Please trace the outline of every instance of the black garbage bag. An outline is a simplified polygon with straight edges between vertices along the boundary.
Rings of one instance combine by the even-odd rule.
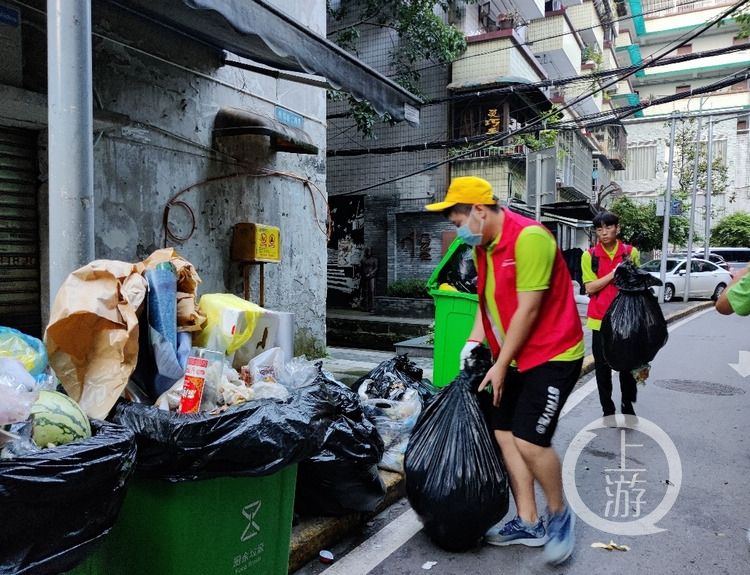
[[[429,381],[423,378],[423,370],[408,358],[408,354],[404,353],[382,362],[366,375],[358,379],[352,386],[356,392],[366,382],[364,393],[367,397],[398,401],[402,399],[406,389],[417,389],[423,405],[430,402],[438,390]]]
[[[42,575],[65,572],[75,567],[85,559],[96,543],[109,533],[119,513],[134,465],[136,454],[135,440],[132,432],[120,426],[92,419],[92,437],[57,447],[31,452],[13,459],[0,459],[0,575]]]
[[[628,371],[643,367],[653,360],[659,350],[666,344],[668,337],[667,324],[656,297],[650,291],[649,287],[661,285],[661,281],[633,264],[631,260],[626,260],[616,269],[614,282],[619,291],[603,318],[601,326],[601,334],[605,359],[615,371]]]
[[[490,350],[482,346],[474,350],[468,365],[448,387],[444,388],[422,414],[413,432],[405,456],[406,491],[409,502],[424,524],[424,530],[437,545],[451,552],[467,550],[478,543],[487,530],[505,515],[509,505],[507,476],[496,445],[484,418],[479,403],[477,389],[491,364]]]
[[[335,412],[329,394],[315,386],[300,389],[289,401],[284,403],[269,399],[253,400],[214,416],[208,413],[184,414],[165,411],[145,404],[121,401],[115,406],[111,419],[135,432],[138,449],[137,468],[139,476],[165,479],[174,482],[203,479],[221,476],[266,476],[320,452]]]
[[[471,245],[463,244],[456,249],[447,267],[443,282],[444,281],[454,287],[460,292],[477,294],[477,281],[478,277],[473,258]]]
[[[299,464],[296,489],[295,510],[302,514],[337,516],[355,512],[372,512],[384,501],[386,490],[376,466],[382,457],[384,450],[383,440],[372,422],[366,418],[359,397],[355,392],[339,383],[328,379],[321,370],[314,383],[329,399],[336,410],[336,414],[326,433],[322,451],[317,455]]]

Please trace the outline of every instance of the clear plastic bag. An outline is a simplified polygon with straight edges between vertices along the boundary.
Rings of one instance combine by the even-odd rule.
[[[23,364],[15,359],[0,356],[0,425],[4,425],[24,421],[29,417],[31,408],[38,397],[39,391],[36,381],[26,370]]]
[[[381,468],[396,472],[403,473],[403,459],[411,432],[415,426],[422,409],[422,405],[417,390],[409,388],[399,400],[388,400],[376,398],[370,398],[366,395],[367,381],[359,387],[359,393],[365,415],[373,423],[380,434],[385,447],[385,451],[381,460],[377,465]]]

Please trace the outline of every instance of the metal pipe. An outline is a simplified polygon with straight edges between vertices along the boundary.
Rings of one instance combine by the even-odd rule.
[[[94,259],[93,129],[92,62],[91,35],[91,0],[47,0],[48,101],[49,219],[49,279],[50,301],[54,301],[58,289],[69,273]]]
[[[658,302],[664,303],[664,293],[666,273],[666,260],[668,248],[669,227],[670,219],[674,156],[676,122],[676,118],[673,117],[671,121],[670,146],[667,179],[667,185],[665,193],[662,245],[662,251],[660,265],[660,278],[662,282],[662,286],[659,292]]]
[[[709,116],[708,121],[707,161],[707,175],[705,203],[705,231],[704,258],[708,259],[710,250],[711,214],[712,177],[713,151],[713,116]]]
[[[689,228],[689,232],[687,250],[687,260],[686,265],[687,269],[691,269],[692,259],[695,214],[696,208],[697,190],[698,170],[700,155],[702,118],[699,114],[696,132],[695,150],[693,168]],[[687,302],[689,298],[690,282],[691,273],[686,273],[686,283],[685,292],[683,295],[683,301]],[[701,99],[701,108],[703,103]]]
[[[535,176],[535,220],[539,222],[541,221],[541,208],[542,182],[543,164],[543,160],[541,152],[537,152],[537,156],[535,160],[535,167],[536,171]]]

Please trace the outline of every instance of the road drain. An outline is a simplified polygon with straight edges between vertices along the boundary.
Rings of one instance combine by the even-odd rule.
[[[654,381],[654,385],[675,391],[705,395],[726,396],[745,394],[745,390],[732,386],[708,381],[694,380],[665,379],[667,380],[658,380]]]

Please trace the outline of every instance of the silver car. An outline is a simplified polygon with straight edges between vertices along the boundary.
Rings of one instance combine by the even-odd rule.
[[[691,261],[690,290],[689,298],[710,298],[715,301],[721,294],[732,279],[732,275],[726,270],[709,261],[693,257]],[[686,276],[686,259],[682,257],[677,258],[668,257],[666,261],[666,271],[664,285],[664,301],[669,302],[677,296],[682,296],[685,290]],[[655,259],[642,265],[641,269],[648,272],[656,278],[660,278],[660,270],[661,260]],[[660,288],[651,288],[654,293]]]

